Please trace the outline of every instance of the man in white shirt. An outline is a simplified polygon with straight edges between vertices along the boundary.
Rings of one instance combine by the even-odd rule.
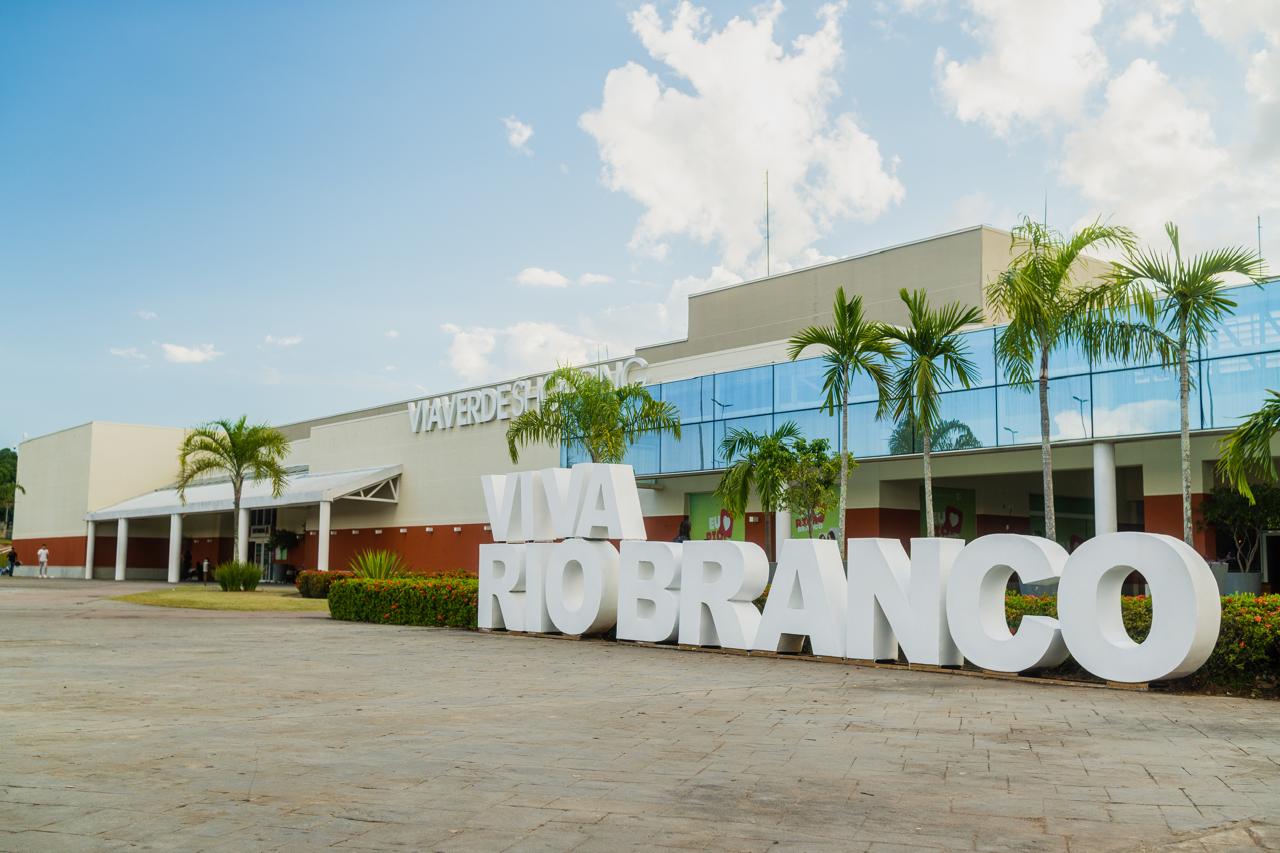
[[[42,543],[41,547],[37,550],[37,557],[39,573],[39,577],[48,578],[48,568],[49,552],[47,545]]]

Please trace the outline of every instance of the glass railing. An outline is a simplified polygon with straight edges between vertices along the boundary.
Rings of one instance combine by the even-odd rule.
[[[820,356],[649,385],[653,397],[675,403],[682,420],[682,437],[647,435],[630,448],[626,461],[641,475],[690,473],[724,468],[718,449],[726,432],[737,427],[766,432],[791,419],[808,438],[828,438],[834,450],[839,448],[839,418],[821,410],[824,364]],[[1051,435],[1055,442],[1176,432],[1179,428],[1177,371],[1157,363],[1127,364],[1090,359],[1073,346],[1051,354],[1049,402]],[[1261,405],[1270,389],[1280,389],[1280,278],[1259,286],[1243,285],[1230,291],[1237,308],[1193,359],[1190,417],[1192,430],[1229,429]],[[972,388],[941,394],[941,423],[932,447],[938,451],[1037,444],[1041,435],[1037,386],[1013,386],[997,366],[994,348],[1002,327],[988,327],[963,334],[981,378]],[[849,413],[849,450],[860,460],[919,452],[919,438],[911,422],[876,418],[876,400],[873,383],[863,375],[855,380]],[[565,465],[586,460],[577,447],[561,451]]]

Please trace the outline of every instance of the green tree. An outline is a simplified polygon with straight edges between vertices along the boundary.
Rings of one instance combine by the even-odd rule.
[[[855,460],[846,461],[832,455],[829,441],[821,438],[810,441],[803,438],[797,438],[792,445],[793,460],[784,475],[784,487],[781,499],[781,506],[792,514],[794,518],[807,519],[808,538],[813,538],[814,520],[818,513],[827,513],[838,500],[838,484],[842,465],[858,466]]]
[[[218,420],[196,427],[186,434],[179,450],[178,496],[185,504],[185,491],[204,474],[221,473],[230,478],[233,494],[233,541],[238,546],[240,539],[240,510],[243,488],[246,482],[270,481],[273,496],[280,497],[287,481],[287,474],[283,464],[289,449],[289,442],[282,433],[266,424],[249,425],[246,415],[236,421]]]
[[[949,419],[937,423],[932,432],[932,450],[939,451],[973,449],[983,447],[982,443],[967,424],[957,419]],[[909,414],[897,421],[889,439],[889,450],[891,455],[905,455],[920,452],[921,448],[920,435],[913,417]]]
[[[1250,415],[1220,442],[1220,457],[1217,467],[1220,476],[1250,502],[1255,500],[1250,480],[1274,483],[1277,479],[1277,472],[1271,449],[1272,439],[1280,430],[1280,392],[1269,390],[1269,397],[1259,410]]]
[[[1193,526],[1191,504],[1191,468],[1189,410],[1190,373],[1189,362],[1192,347],[1202,348],[1224,318],[1234,313],[1236,304],[1225,292],[1229,285],[1223,277],[1234,273],[1256,281],[1263,275],[1263,260],[1254,250],[1238,247],[1213,250],[1184,259],[1181,252],[1178,227],[1170,221],[1165,227],[1171,246],[1170,252],[1158,253],[1148,249],[1129,249],[1124,262],[1116,265],[1112,280],[1125,289],[1140,287],[1159,301],[1155,310],[1164,340],[1166,360],[1176,359],[1179,385],[1181,462],[1184,541],[1193,545]]]
[[[682,433],[678,411],[673,403],[654,400],[642,385],[632,384],[616,387],[609,379],[572,367],[562,366],[548,376],[544,385],[544,398],[540,407],[527,409],[511,421],[506,434],[511,461],[517,463],[520,449],[534,443],[581,445],[593,462],[621,463],[628,447],[643,434],[669,432],[678,439]]]
[[[1248,498],[1232,486],[1217,486],[1207,495],[1202,507],[1203,517],[1206,524],[1214,525],[1232,537],[1236,564],[1241,571],[1249,571],[1256,560],[1264,531],[1280,527],[1280,488],[1270,483],[1256,485],[1254,492]]]
[[[897,349],[887,335],[887,326],[883,323],[865,319],[861,296],[848,299],[842,287],[837,289],[833,309],[833,322],[829,325],[808,327],[790,338],[788,354],[794,362],[808,347],[820,347],[826,351],[822,357],[826,365],[823,409],[833,415],[838,408],[840,415],[840,492],[838,508],[838,523],[841,554],[845,554],[846,538],[843,534],[846,514],[850,460],[848,429],[849,388],[857,375],[866,375],[875,383],[878,397],[877,418],[887,412],[890,381],[889,364],[897,355]]]
[[[903,352],[898,361],[892,389],[893,413],[896,418],[911,417],[920,427],[923,468],[927,536],[935,536],[935,522],[933,508],[931,454],[933,434],[940,424],[939,409],[939,394],[957,383],[968,389],[979,377],[977,367],[969,357],[967,345],[958,332],[965,326],[975,324],[982,319],[981,310],[952,302],[934,310],[930,305],[923,289],[912,292],[902,289],[899,296],[907,306],[910,325],[904,328],[891,328],[887,334],[902,345]]]
[[[17,452],[11,448],[0,448],[0,521],[4,521],[4,530],[7,537],[12,537],[12,512],[16,499],[16,492],[25,492],[21,485],[17,483]]]
[[[1096,248],[1132,248],[1134,236],[1127,229],[1095,222],[1067,237],[1026,217],[1013,230],[1013,246],[1019,251],[1005,271],[987,288],[987,301],[994,312],[1010,321],[997,340],[996,355],[1014,385],[1029,391],[1034,381],[1038,385],[1046,538],[1056,540],[1049,400],[1049,360],[1054,348],[1076,344],[1088,357],[1129,358],[1152,350],[1157,338],[1151,324],[1153,307],[1148,293],[1113,278],[1092,279],[1085,253]]]
[[[735,519],[746,512],[752,490],[758,494],[762,512],[766,515],[767,543],[771,553],[773,549],[773,515],[779,507],[786,487],[786,478],[795,462],[794,444],[801,438],[801,431],[795,422],[787,421],[769,433],[759,434],[746,429],[728,429],[721,443],[721,452],[728,466],[715,490],[715,494]]]

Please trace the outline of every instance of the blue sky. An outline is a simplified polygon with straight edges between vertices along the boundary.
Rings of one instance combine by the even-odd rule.
[[[1280,4],[1263,0],[1038,3],[1009,0],[852,2],[846,6],[598,3],[74,3],[51,1],[0,6],[0,284],[9,356],[1,445],[94,419],[184,425],[241,413],[277,423],[411,397],[682,336],[686,294],[762,273],[763,173],[769,168],[775,271],[983,222],[1008,228],[1021,212],[1039,215],[1047,192],[1050,221],[1065,229],[1102,214],[1156,241],[1164,218],[1176,217],[1193,246],[1255,242],[1255,214],[1263,215],[1266,255],[1280,255]]]

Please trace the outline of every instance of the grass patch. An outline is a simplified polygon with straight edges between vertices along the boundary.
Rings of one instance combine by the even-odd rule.
[[[180,588],[148,591],[116,596],[112,600],[145,605],[177,608],[228,611],[309,611],[328,612],[328,601],[323,599],[305,599],[292,587],[283,589],[262,589],[251,592],[225,592],[215,589]]]

